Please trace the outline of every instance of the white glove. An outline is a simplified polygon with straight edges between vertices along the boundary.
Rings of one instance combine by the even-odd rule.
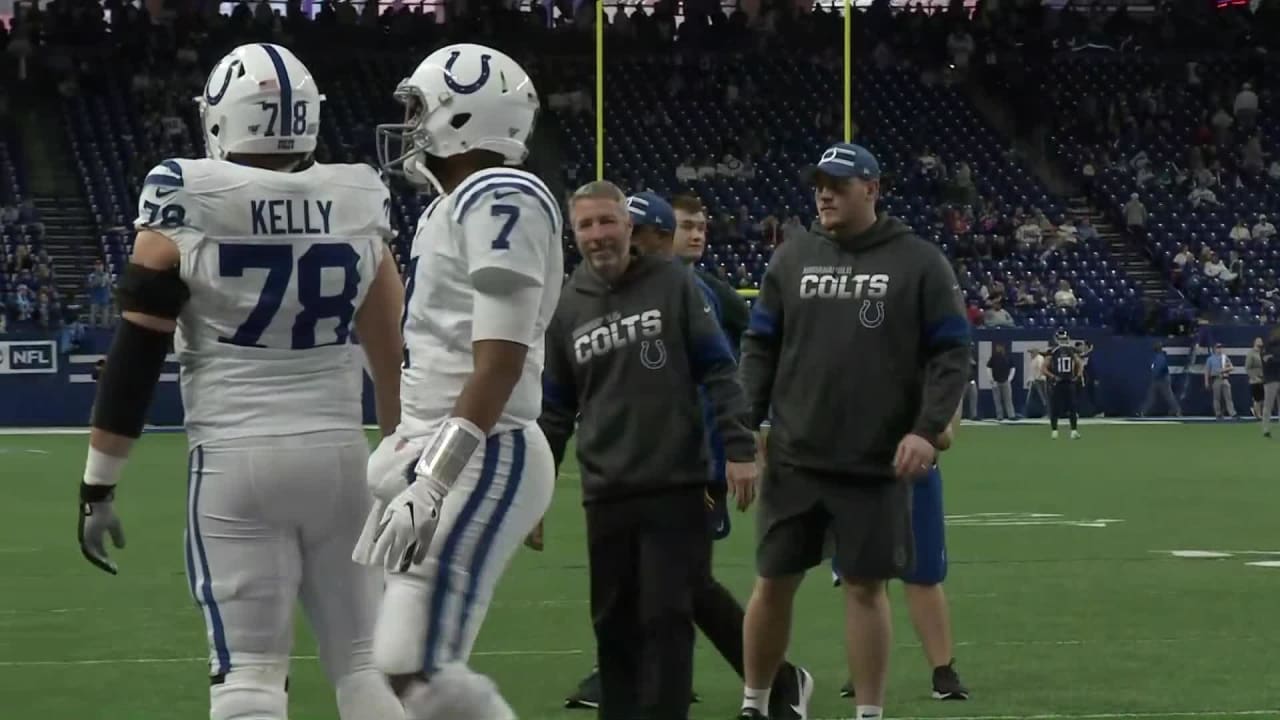
[[[417,480],[390,502],[383,513],[375,538],[371,558],[374,563],[380,563],[389,570],[405,572],[411,564],[419,563],[425,558],[437,526],[447,487],[428,476],[419,475]]]

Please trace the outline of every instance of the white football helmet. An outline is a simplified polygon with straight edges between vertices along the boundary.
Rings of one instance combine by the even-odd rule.
[[[195,99],[200,109],[208,157],[220,160],[233,153],[263,154],[310,153],[316,149],[320,123],[320,106],[325,99],[305,65],[289,49],[273,44],[247,44],[236,48],[219,61],[209,76],[203,95]]]
[[[528,155],[527,143],[533,132],[540,102],[532,81],[518,63],[500,51],[476,44],[455,44],[437,50],[421,62],[412,75],[397,85],[394,96],[406,109],[405,122],[378,125],[376,129],[379,160],[385,172],[400,173],[420,184],[425,181],[443,193],[439,180],[426,168],[425,155],[444,158],[479,149],[498,153],[507,165],[519,165]]]

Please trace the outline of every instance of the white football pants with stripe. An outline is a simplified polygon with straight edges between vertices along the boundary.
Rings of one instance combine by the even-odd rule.
[[[186,546],[186,566],[192,595],[204,614],[211,651],[211,720],[284,720],[287,716],[287,680],[296,602],[300,599],[317,640],[321,664],[335,689],[341,720],[379,720],[403,717],[403,709],[372,660],[372,635],[382,573],[351,561],[351,552],[371,502],[365,476],[368,445],[362,430],[346,430],[204,443],[190,452]]]
[[[430,678],[443,668],[467,663],[497,585],[514,554],[548,509],[554,489],[554,462],[547,440],[535,424],[525,428],[491,435],[444,498],[438,526],[425,560],[402,573],[388,573],[374,636],[374,653],[378,668],[389,675],[425,673]],[[413,438],[398,450],[394,449],[402,440],[394,437],[385,439],[370,461],[371,471],[388,475],[380,482],[370,478],[386,494],[405,484],[427,439]],[[406,696],[408,717],[415,718],[414,709]],[[442,673],[441,680],[451,677],[451,673]]]

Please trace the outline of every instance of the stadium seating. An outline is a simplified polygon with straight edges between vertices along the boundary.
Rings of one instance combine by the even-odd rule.
[[[1132,131],[1099,146],[1085,140],[1076,127],[1062,127],[1049,138],[1062,164],[1079,174],[1084,158],[1106,152],[1121,162],[1101,172],[1094,182],[1094,197],[1123,225],[1123,206],[1136,191],[1149,213],[1147,228],[1148,250],[1154,263],[1173,278],[1173,257],[1184,242],[1198,255],[1205,246],[1226,258],[1233,246],[1227,234],[1239,218],[1252,226],[1260,215],[1280,216],[1280,184],[1265,179],[1251,183],[1237,183],[1229,161],[1219,184],[1212,188],[1220,204],[1215,207],[1194,208],[1188,199],[1189,187],[1173,190],[1153,182],[1140,188],[1130,161],[1143,152],[1157,174],[1170,165],[1185,169],[1192,139],[1212,106],[1182,83],[1168,83],[1169,77],[1185,76],[1185,57],[1138,56],[1109,53],[1060,59],[1043,80],[1044,91],[1053,101],[1055,117],[1074,121],[1074,109],[1086,94],[1096,94],[1104,111],[1110,100],[1123,92],[1135,105],[1134,96],[1144,88],[1169,84],[1168,127],[1149,135]],[[1176,279],[1186,298],[1221,321],[1258,322],[1275,319],[1274,304],[1262,302],[1266,286],[1274,287],[1280,265],[1280,249],[1251,244],[1239,250],[1245,270],[1238,291],[1197,271]],[[1197,56],[1201,69],[1198,74],[1230,92],[1226,98],[1228,105],[1246,72],[1247,61],[1239,52]],[[1264,109],[1259,121],[1264,148],[1272,151],[1280,145],[1280,118]],[[1238,137],[1218,154],[1235,156],[1242,139]],[[1273,77],[1280,69],[1274,59],[1267,61]]]

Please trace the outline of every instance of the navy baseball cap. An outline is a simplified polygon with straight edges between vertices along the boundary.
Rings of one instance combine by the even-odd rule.
[[[872,153],[860,145],[849,143],[836,143],[825,150],[817,164],[811,168],[808,174],[810,183],[818,172],[834,178],[855,178],[865,180],[874,180],[879,178],[881,173],[879,163]]]
[[[655,193],[648,191],[643,191],[627,198],[626,205],[635,226],[652,226],[661,231],[674,232],[676,225],[674,211],[671,205],[664,199]]]

